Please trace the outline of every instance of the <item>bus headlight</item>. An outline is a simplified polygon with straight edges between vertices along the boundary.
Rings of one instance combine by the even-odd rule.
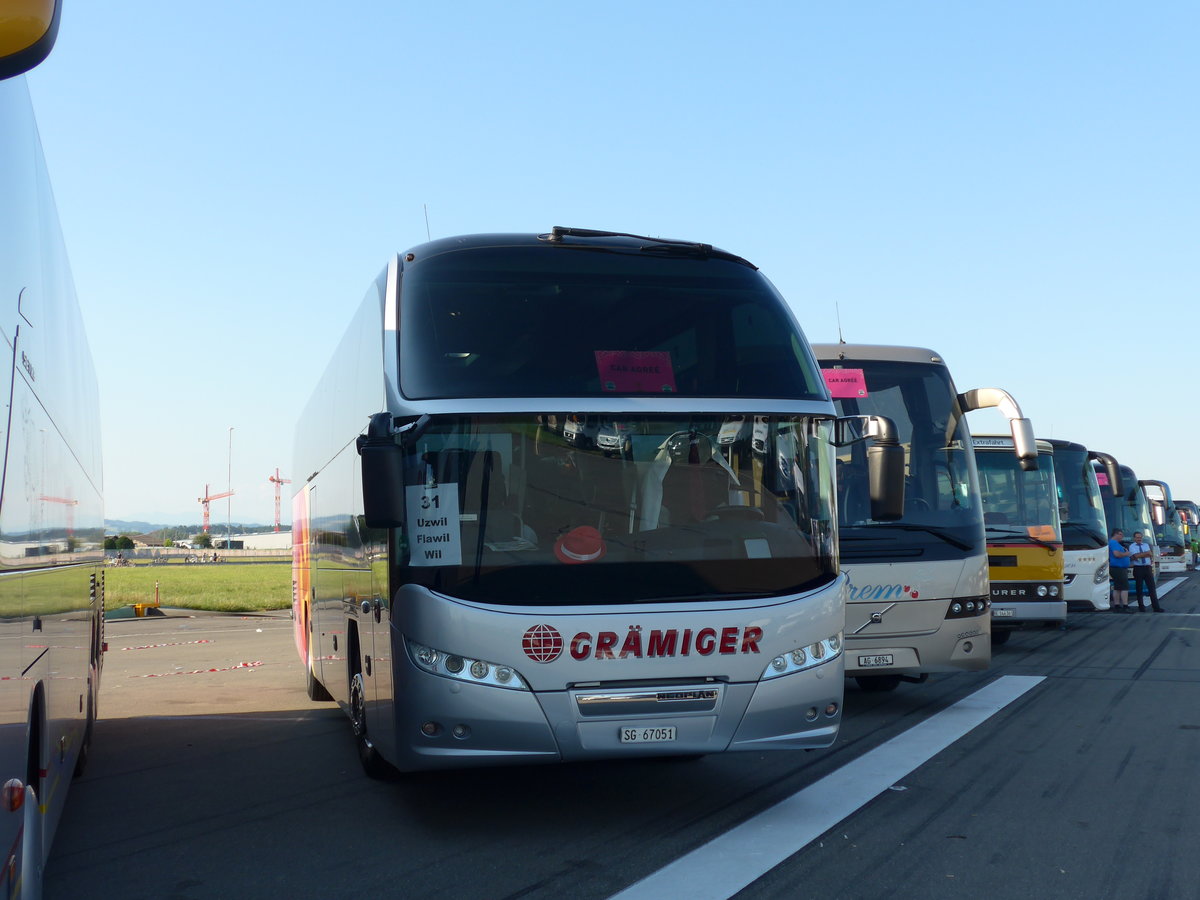
[[[411,641],[405,640],[410,658],[420,669],[431,674],[456,680],[514,690],[529,691],[529,686],[513,668],[500,664],[449,653]]]
[[[787,652],[773,658],[768,664],[759,679],[767,680],[814,668],[831,661],[841,655],[843,645],[841,632],[820,641]]]
[[[1044,597],[1048,595],[1048,590],[1046,585],[1037,585],[1036,592],[1039,597]]]
[[[1094,584],[1101,584],[1107,582],[1109,579],[1108,562],[1101,564],[1093,579]]]
[[[1051,597],[1059,597],[1060,589],[1058,585],[1051,585],[1049,589],[1049,593]]]

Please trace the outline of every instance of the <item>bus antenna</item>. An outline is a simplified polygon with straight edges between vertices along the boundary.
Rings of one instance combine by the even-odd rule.
[[[428,212],[427,204],[423,204],[423,207],[425,220],[427,235],[427,241],[431,239],[429,223]]]
[[[843,336],[840,315],[840,307],[837,301],[835,301],[835,312],[837,319],[839,342],[841,345],[846,343]]]

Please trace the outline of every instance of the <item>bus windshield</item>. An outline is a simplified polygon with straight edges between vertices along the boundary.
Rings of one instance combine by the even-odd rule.
[[[1065,550],[1083,550],[1096,549],[1107,545],[1106,523],[1103,501],[1095,472],[1085,448],[1072,449],[1056,446],[1052,459],[1057,487]]]
[[[838,517],[843,561],[893,557],[935,559],[961,558],[965,553],[983,553],[982,515],[971,443],[947,368],[913,361],[838,360],[837,366],[863,370],[866,396],[834,400],[840,415],[883,415],[893,420],[906,456],[905,503],[903,519],[885,522],[871,520],[866,463],[867,443],[861,442],[837,450]]]
[[[793,594],[830,583],[838,572],[832,527],[833,478],[829,420],[790,416],[704,417],[622,413],[619,417],[576,414],[436,417],[405,456],[406,528],[395,530],[396,583],[416,583],[451,597],[499,605],[550,606],[690,601]]]
[[[1112,491],[1106,488],[1102,493],[1106,519],[1109,531],[1119,528],[1124,532],[1124,543],[1130,542],[1134,533],[1141,530],[1147,536],[1156,534],[1150,512],[1149,503],[1135,473],[1127,466],[1121,465],[1120,470],[1121,478],[1126,490],[1124,496],[1113,496]],[[1100,471],[1100,463],[1093,463],[1094,470]]]
[[[1034,543],[1056,543],[1062,540],[1053,464],[1046,458],[1036,470],[1023,470],[1018,459],[1011,450],[1002,448],[994,450],[977,450],[975,454],[982,496],[986,534],[989,541],[1026,541]],[[1042,451],[1038,456],[1050,456]]]
[[[474,248],[445,252],[406,265],[403,276],[400,333],[401,392],[409,399],[520,397],[590,397],[657,394],[712,398],[747,397],[824,400],[827,396],[816,365],[795,324],[785,318],[784,303],[764,276],[746,264],[718,258],[703,260],[608,248],[519,246]]]

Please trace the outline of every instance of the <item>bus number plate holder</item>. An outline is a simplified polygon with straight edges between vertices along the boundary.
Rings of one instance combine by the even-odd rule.
[[[622,727],[619,734],[621,743],[650,743],[673,742],[677,737],[677,726],[645,726],[643,727]]]
[[[858,656],[858,665],[862,668],[873,667],[890,666],[894,664],[894,658],[892,654],[882,654],[878,655]]]

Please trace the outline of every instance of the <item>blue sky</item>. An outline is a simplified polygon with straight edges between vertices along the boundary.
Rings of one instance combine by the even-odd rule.
[[[197,522],[204,484],[223,491],[232,436],[233,520],[270,522],[275,466],[290,478],[294,422],[352,309],[390,254],[425,240],[425,206],[433,236],[492,231],[544,231],[559,223],[713,242],[756,262],[789,299],[811,341],[837,340],[838,314],[847,341],[928,345],[947,358],[959,387],[1003,386],[1015,395],[1040,435],[1076,439],[1172,484],[1176,496],[1200,500],[1196,418],[1186,376],[1194,354],[1200,197],[1197,179],[1200,6],[1193,3],[999,2],[448,4],[124,0],[117,4],[67,0],[55,53],[28,77],[102,387],[108,517]],[[971,414],[976,433],[1003,427],[997,413]]]

